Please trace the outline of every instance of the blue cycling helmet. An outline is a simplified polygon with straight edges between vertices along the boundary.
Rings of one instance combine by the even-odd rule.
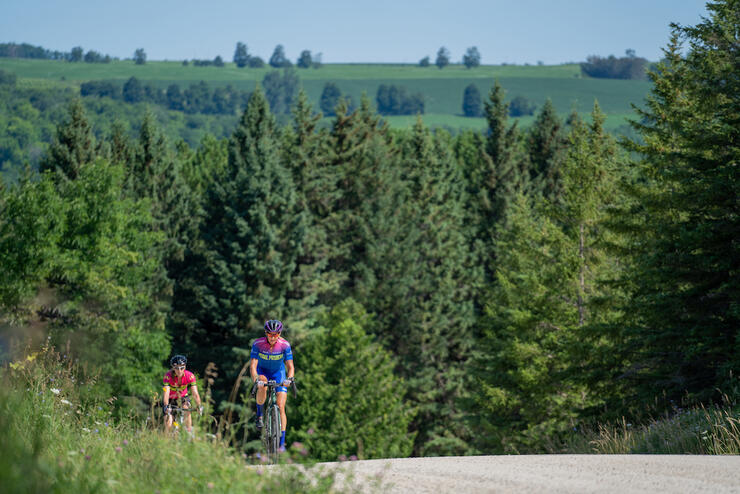
[[[264,326],[265,332],[270,333],[281,333],[283,329],[283,324],[278,320],[267,320]]]

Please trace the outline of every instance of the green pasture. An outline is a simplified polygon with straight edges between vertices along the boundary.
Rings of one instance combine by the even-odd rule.
[[[462,117],[463,90],[472,83],[478,87],[484,99],[496,79],[503,86],[509,99],[522,95],[539,108],[549,97],[560,114],[565,115],[574,110],[584,114],[590,112],[596,99],[609,118],[611,128],[625,124],[624,116],[632,114],[631,104],[641,105],[651,85],[647,81],[582,78],[578,64],[547,66],[483,66],[471,70],[459,65],[452,65],[440,70],[435,66],[424,68],[412,65],[390,64],[329,64],[317,69],[296,69],[302,86],[317,107],[325,82],[333,82],[357,104],[365,92],[373,102],[378,88],[382,84],[393,84],[404,87],[409,93],[420,93],[424,95],[427,125],[460,129],[469,128],[480,129],[485,127],[483,120]],[[132,76],[160,87],[175,83],[183,87],[203,80],[212,86],[229,85],[250,91],[272,68],[238,68],[231,62],[222,67],[207,67],[183,66],[181,62],[149,62],[143,65],[136,65],[131,61],[117,61],[105,64],[70,63],[62,61],[0,58],[0,69],[15,73],[19,77],[18,84],[36,87],[47,87],[51,85],[74,87],[87,80],[110,80],[121,84]],[[407,126],[415,117],[393,117],[388,119],[392,126]]]
[[[114,61],[108,64],[71,63],[63,61],[10,58],[0,58],[0,69],[11,71],[24,78],[61,79],[81,82],[94,79],[125,80],[132,76],[149,81],[178,81],[182,83],[204,81],[208,82],[235,83],[249,81],[261,81],[265,74],[274,69],[268,66],[259,69],[249,68],[238,68],[232,63],[227,63],[222,67],[196,67],[192,63],[184,67],[181,62],[150,62],[139,66],[130,61]],[[483,66],[469,70],[461,65],[451,65],[441,70],[434,66],[424,68],[413,65],[393,64],[327,64],[318,69],[296,69],[302,80],[363,79],[441,79],[521,77],[570,79],[580,77],[579,64],[548,66],[527,66],[509,65]]]

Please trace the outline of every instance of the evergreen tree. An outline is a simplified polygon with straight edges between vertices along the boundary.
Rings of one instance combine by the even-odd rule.
[[[560,195],[559,170],[564,156],[566,141],[563,131],[563,124],[557,115],[551,100],[548,98],[527,135],[526,144],[529,157],[529,174],[533,190],[550,201],[557,201]]]
[[[153,114],[147,111],[141,126],[138,144],[136,148],[128,179],[128,186],[135,198],[148,200],[151,205],[154,230],[163,232],[165,241],[162,245],[161,260],[170,277],[169,281],[162,280],[162,289],[164,294],[172,294],[172,280],[181,268],[188,242],[195,236],[197,202],[182,175],[181,164],[168,147],[166,139],[157,126]]]
[[[508,125],[508,105],[504,101],[504,91],[496,81],[485,104],[485,114],[488,124],[488,133],[483,143],[477,137],[472,149],[466,150],[468,161],[464,161],[469,193],[473,199],[469,222],[472,239],[479,265],[483,268],[485,284],[491,283],[494,279],[495,267],[494,244],[499,223],[506,220],[506,210],[517,193],[528,190],[528,178],[525,173],[526,161],[522,155],[519,134],[516,122]]]
[[[409,399],[419,408],[411,430],[418,431],[415,452],[420,455],[439,454],[463,454],[470,451],[468,445],[472,432],[465,427],[459,401],[467,393],[466,364],[472,348],[471,334],[474,318],[470,279],[471,253],[464,235],[465,185],[462,174],[442,133],[433,138],[418,118],[410,136],[401,143],[402,168],[408,184],[408,196],[395,210],[406,218],[400,229],[403,237],[382,235],[383,241],[390,241],[392,247],[381,264],[387,266],[398,263],[397,270],[378,277],[376,291],[374,308],[385,332],[384,340],[400,359],[403,373],[410,385]]]
[[[638,207],[631,211],[636,269],[627,281],[634,291],[632,300],[626,309],[624,352],[631,364],[626,370],[634,394],[646,400],[662,392],[670,399],[685,397],[701,399],[716,398],[718,392],[732,389],[740,364],[738,344],[740,285],[738,275],[740,226],[737,211],[739,193],[737,167],[740,137],[737,33],[740,28],[740,3],[736,0],[722,0],[706,4],[710,15],[695,27],[673,26],[673,35],[662,62],[649,75],[654,84],[645,109],[637,111],[640,119],[632,124],[641,135],[640,141],[629,142],[629,149],[644,156],[638,164],[639,178],[633,188]],[[684,54],[683,42],[688,42],[689,50]]]
[[[90,125],[87,119],[81,100],[75,99],[68,108],[69,119],[57,127],[54,139],[45,157],[40,164],[40,172],[60,170],[58,176],[74,180],[79,174],[82,167],[94,161],[95,157],[96,142]]]
[[[296,320],[308,324],[315,322],[315,313],[323,309],[329,300],[335,300],[338,295],[341,284],[341,275],[336,272],[330,264],[331,248],[326,227],[322,220],[324,203],[336,187],[330,174],[326,174],[323,164],[325,160],[327,131],[316,131],[321,115],[314,114],[305,92],[301,91],[294,109],[292,126],[287,128],[283,137],[282,154],[285,165],[291,172],[297,193],[297,207],[306,214],[306,225],[303,250],[297,262],[293,277],[294,283],[290,292],[291,316]]]
[[[402,399],[408,386],[394,374],[395,362],[390,353],[381,347],[368,335],[369,317],[358,303],[349,300],[334,308],[320,323],[320,327],[307,338],[301,348],[300,383],[302,387],[290,418],[289,426],[292,434],[305,444],[313,457],[327,461],[335,460],[341,455],[356,455],[360,458],[406,457],[411,453],[413,434],[408,434],[408,424],[413,415]]]
[[[496,281],[488,295],[482,351],[473,368],[479,379],[481,394],[474,396],[474,408],[480,412],[472,417],[476,430],[486,431],[477,438],[483,451],[502,452],[534,452],[543,440],[564,432],[589,408],[604,403],[601,393],[590,390],[581,374],[581,370],[597,368],[615,347],[598,329],[616,319],[619,293],[611,287],[618,265],[608,250],[610,210],[617,201],[615,197],[616,148],[602,128],[603,116],[595,104],[592,126],[576,125],[571,134],[568,156],[563,165],[563,197],[560,203],[553,205],[541,200],[533,206],[529,197],[520,192],[507,212],[508,220],[500,224],[495,249],[497,263]]]
[[[303,214],[297,210],[295,189],[290,173],[279,160],[276,124],[260,88],[252,94],[248,105],[229,143],[228,164],[222,179],[214,182],[207,191],[200,236],[202,244],[193,254],[193,259],[175,297],[177,333],[175,343],[195,354],[194,362],[196,366],[213,361],[230,376],[235,376],[245,352],[234,354],[233,349],[247,348],[253,330],[260,327],[266,318],[286,318],[287,298],[303,243]]]

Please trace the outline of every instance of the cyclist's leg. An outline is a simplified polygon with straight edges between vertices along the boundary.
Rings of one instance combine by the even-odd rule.
[[[256,401],[258,405],[263,405],[266,399],[267,395],[267,389],[261,386],[257,388]],[[266,371],[258,367],[257,370],[258,376],[258,380],[264,382],[268,381],[267,375],[270,375]]]
[[[280,411],[281,423],[281,430],[280,447],[284,447],[285,441],[285,435],[287,424],[286,404],[287,400],[287,388],[284,386],[280,386],[276,388],[276,400]],[[283,368],[278,374],[275,379],[277,382],[281,383],[285,381],[285,371]]]
[[[171,430],[173,423],[173,418],[172,414],[166,414],[165,413],[164,418],[165,431],[168,432]]]
[[[173,425],[173,415],[170,413],[164,415],[164,418],[165,432],[170,432],[171,429]],[[175,400],[173,399],[172,395],[170,395],[169,404],[170,406],[174,406],[174,404]]]
[[[183,414],[184,416],[185,427],[188,432],[192,432],[192,420],[191,413],[187,412]],[[182,397],[182,408],[187,409],[191,409],[190,396]]]
[[[281,430],[284,431],[286,430],[287,419],[286,410],[287,392],[283,391],[278,391],[276,397],[277,395],[277,403],[280,410],[281,420]]]

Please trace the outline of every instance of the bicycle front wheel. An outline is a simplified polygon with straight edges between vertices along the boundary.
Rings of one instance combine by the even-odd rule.
[[[273,462],[277,463],[277,458],[281,433],[280,412],[278,406],[271,406],[268,419],[269,423],[268,436],[268,452],[272,457]]]

